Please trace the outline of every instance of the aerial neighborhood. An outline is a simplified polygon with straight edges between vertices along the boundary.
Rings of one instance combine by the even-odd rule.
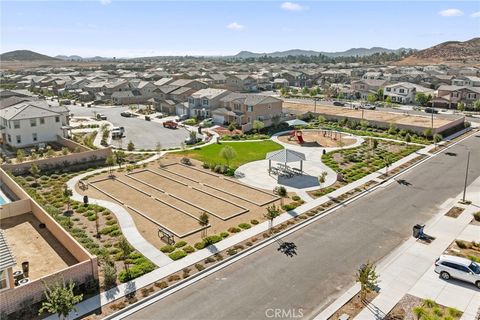
[[[422,50],[412,49],[358,48],[340,52],[294,50],[259,53],[242,51],[235,55],[184,55],[113,57],[50,56],[27,50],[16,50],[0,54],[0,319],[295,319],[350,320],[404,319],[479,320],[480,308],[480,38],[463,41],[447,41]],[[301,3],[283,2],[278,10],[299,15],[314,8]],[[251,31],[237,22],[226,26],[229,32]],[[132,5],[99,1],[102,9]],[[460,17],[464,12],[447,11],[438,15]],[[83,30],[97,29],[95,25],[77,24]],[[53,7],[65,5],[60,2],[47,5]],[[153,7],[166,5],[152,1]]]

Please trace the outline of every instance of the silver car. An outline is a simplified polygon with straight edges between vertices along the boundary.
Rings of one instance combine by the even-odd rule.
[[[447,255],[442,255],[435,261],[435,272],[439,274],[442,279],[447,280],[453,278],[467,282],[474,283],[480,290],[480,265],[468,259],[460,257]]]

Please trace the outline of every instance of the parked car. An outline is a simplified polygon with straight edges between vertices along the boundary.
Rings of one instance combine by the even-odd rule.
[[[207,118],[202,121],[201,121],[199,125],[201,126],[199,127],[209,127],[213,125],[213,119],[211,118]]]
[[[131,117],[134,115],[129,111],[124,111],[120,113],[121,116],[126,117]]]
[[[107,120],[107,116],[103,114],[99,113],[98,115],[97,113],[97,117],[96,115],[97,120]]]
[[[333,104],[335,106],[345,106],[345,103],[338,101],[334,101]]]
[[[198,137],[194,137],[190,136],[191,137],[186,138],[184,141],[186,145],[192,145],[197,143],[201,141],[202,139]]]
[[[176,117],[177,122],[187,120],[189,118],[188,114],[182,114]]]
[[[376,108],[376,106],[371,104],[365,104],[367,105],[362,105],[361,104],[360,109],[371,110],[375,110]]]
[[[442,255],[435,261],[435,272],[439,274],[442,279],[447,280],[453,278],[474,284],[478,288],[480,289],[480,265],[468,259],[460,257],[448,255]]]
[[[163,127],[171,129],[176,129],[178,125],[178,123],[174,121],[170,120],[163,122]]]
[[[122,138],[123,136],[125,131],[124,127],[114,127],[111,132],[112,136],[112,139]]]
[[[439,111],[433,108],[428,107],[423,110],[427,113],[430,113],[437,114],[438,112]]]

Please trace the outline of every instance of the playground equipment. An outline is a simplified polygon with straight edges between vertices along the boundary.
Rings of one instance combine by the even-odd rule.
[[[294,130],[290,132],[289,136],[289,140],[296,139],[300,145],[304,143],[303,135],[301,130]]]

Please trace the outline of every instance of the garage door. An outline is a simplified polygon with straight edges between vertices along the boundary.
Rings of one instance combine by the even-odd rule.
[[[215,124],[223,125],[224,123],[224,116],[222,115],[213,115],[213,120]]]

